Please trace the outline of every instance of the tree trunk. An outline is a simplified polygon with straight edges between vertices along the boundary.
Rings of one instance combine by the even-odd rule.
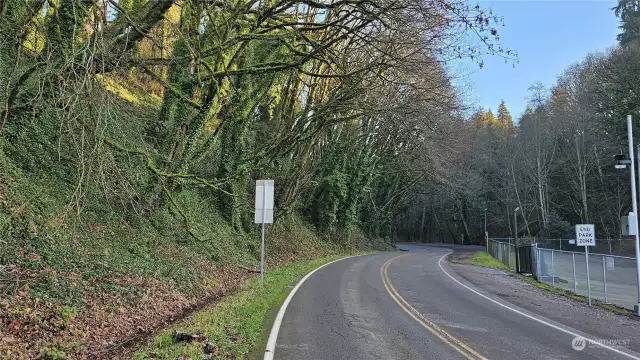
[[[513,164],[511,164],[511,170],[513,182],[514,190],[516,195],[516,199],[521,210],[522,217],[524,220],[527,233],[528,236],[531,237],[531,232],[530,232],[528,220],[525,214],[523,205],[520,198],[518,188],[517,186]]]

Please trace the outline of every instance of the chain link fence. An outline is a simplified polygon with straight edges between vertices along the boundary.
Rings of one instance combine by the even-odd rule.
[[[570,239],[518,239],[517,246],[514,238],[488,238],[487,243],[487,252],[499,261],[506,265],[513,271],[532,273],[538,281],[548,284],[554,287],[570,291],[588,297],[586,259],[584,247],[578,247]],[[632,239],[600,239],[596,241],[596,246],[589,249],[589,279],[592,298],[626,308],[631,309],[637,304],[638,296],[636,272],[636,257],[616,255],[620,253],[635,255],[635,245]]]
[[[606,254],[592,254],[590,248],[589,259],[589,274],[591,294],[592,298],[626,308],[632,309],[637,302],[637,296],[636,259],[631,257],[618,256]],[[586,258],[584,251],[580,252],[568,251],[534,247],[533,255],[533,270],[537,280],[555,287],[573,292],[584,296],[588,296]]]
[[[492,238],[488,239],[487,246],[487,252],[495,258],[501,262],[509,267],[512,271],[516,271],[516,247],[513,243],[511,238]]]
[[[635,238],[621,238],[619,239],[596,239],[596,246],[590,247],[589,253],[614,255],[631,257],[635,257]],[[575,252],[585,252],[581,247],[575,245],[575,240],[571,239],[548,239],[536,237],[533,242],[537,244],[538,248],[542,248]]]

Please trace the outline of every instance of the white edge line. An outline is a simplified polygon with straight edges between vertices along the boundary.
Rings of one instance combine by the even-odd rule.
[[[276,317],[269,336],[266,347],[264,356],[264,360],[270,360],[274,359],[276,343],[279,331],[288,305],[295,294],[302,284],[313,274],[317,271],[326,266],[333,263],[346,259],[361,255],[355,255],[353,256],[344,257],[324,264],[313,270],[301,279],[291,291],[285,300],[282,304]]]
[[[443,267],[441,263],[444,258],[451,254],[450,252],[439,259],[438,264],[441,270],[450,278],[460,285],[478,295],[498,305],[530,319],[576,337],[581,337],[591,343],[636,360],[640,360],[640,358],[617,349],[603,344],[601,344],[594,340],[546,321],[538,318],[506,305],[487,296],[462,283],[447,272]]]

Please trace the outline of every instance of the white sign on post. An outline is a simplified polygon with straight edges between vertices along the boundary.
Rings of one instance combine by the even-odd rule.
[[[586,266],[587,284],[588,302],[590,306],[591,304],[590,278],[589,261],[589,246],[595,246],[595,226],[592,224],[575,224],[576,241],[576,245],[585,247],[585,256]]]
[[[265,223],[273,223],[274,190],[274,180],[256,180],[255,214],[254,222],[257,224],[262,224],[261,229],[261,253],[260,276],[260,287],[263,287],[264,271],[264,250],[265,246],[264,235],[264,229]]]
[[[255,212],[255,217],[254,221],[256,224],[267,223],[273,223],[274,190],[274,180],[257,180],[256,183]]]
[[[576,240],[576,246],[595,246],[595,228],[593,224],[575,224]]]

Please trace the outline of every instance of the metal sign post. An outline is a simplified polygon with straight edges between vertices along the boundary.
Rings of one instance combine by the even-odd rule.
[[[262,224],[261,229],[261,252],[260,275],[260,287],[263,287],[264,275],[264,259],[265,241],[264,239],[265,223],[273,223],[274,188],[274,180],[257,180],[256,183],[255,210],[255,215],[254,222],[257,224]]]
[[[605,303],[608,303],[607,292],[607,288],[606,273],[607,269],[606,262],[606,256],[603,255],[602,257],[603,265],[603,273],[604,291],[604,295]]]
[[[638,231],[637,217],[634,215],[633,222],[634,223],[629,225],[634,228],[635,242],[636,268],[637,291],[638,295],[637,301],[634,307],[634,311],[635,315],[640,316],[640,235]],[[639,214],[638,213],[637,206],[637,199],[635,194],[633,198],[634,210],[634,214]],[[638,150],[638,159],[640,159],[640,147]],[[640,165],[638,168],[639,175],[640,173]],[[632,175],[632,177],[636,177]]]
[[[589,261],[589,251],[588,253],[589,246],[585,246],[586,266],[587,285],[588,291],[588,303],[590,307],[592,305],[591,296],[590,280]]]
[[[590,306],[592,304],[591,297],[590,279],[589,262],[589,252],[588,250],[590,246],[595,246],[595,226],[592,224],[575,224],[576,240],[576,245],[585,247],[586,267],[587,284],[588,292],[588,302]]]
[[[575,252],[572,252],[572,256],[573,272],[574,291],[574,293],[578,294],[577,293],[577,281],[576,276],[575,259]]]
[[[627,114],[628,147],[630,164],[630,175],[632,199],[632,207],[635,220],[638,213],[637,204],[635,173],[635,166],[633,146],[633,135],[632,116]],[[634,231],[635,239],[636,267],[636,274],[638,298],[636,304],[634,307],[634,312],[636,315],[640,315],[640,236],[637,230],[637,221],[633,220],[634,224],[629,223],[630,231]],[[640,174],[640,165],[638,170]],[[628,222],[632,222],[630,218]],[[640,150],[639,155],[640,157]]]

